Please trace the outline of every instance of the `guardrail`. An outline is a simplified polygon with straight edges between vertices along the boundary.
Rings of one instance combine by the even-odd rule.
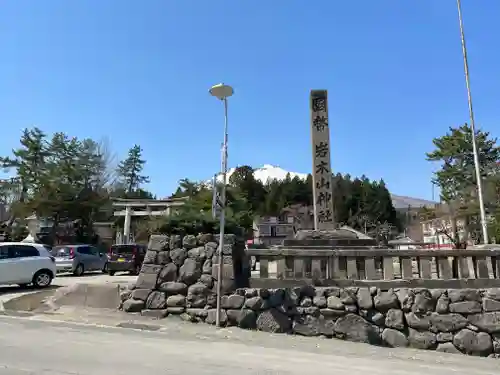
[[[500,247],[496,246],[490,247],[482,247],[463,250],[425,249],[403,250],[372,248],[327,249],[315,248],[309,249],[287,248],[283,247],[271,249],[247,249],[247,255],[258,257],[260,265],[258,273],[253,272],[251,281],[260,280],[259,285],[266,281],[273,282],[273,286],[280,286],[279,281],[290,281],[282,284],[287,286],[296,282],[302,283],[306,281],[318,284],[369,284],[378,285],[372,281],[395,285],[414,284],[425,285],[424,281],[434,281],[433,286],[439,280],[445,281],[452,280],[483,280],[480,285],[500,285]],[[272,264],[275,269],[270,270]]]

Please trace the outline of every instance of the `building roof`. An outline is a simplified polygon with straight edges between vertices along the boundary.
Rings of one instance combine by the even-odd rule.
[[[407,237],[403,237],[388,241],[388,244],[391,245],[405,244],[414,243],[415,241],[411,239],[412,238],[405,236]]]
[[[339,229],[348,231],[354,233],[357,237],[359,239],[373,240],[373,238],[367,235],[366,234],[356,230],[354,228],[347,226],[343,226],[339,228]]]

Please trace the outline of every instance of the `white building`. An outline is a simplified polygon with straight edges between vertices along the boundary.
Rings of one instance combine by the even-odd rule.
[[[450,249],[455,247],[449,236],[453,236],[453,230],[450,217],[441,217],[435,219],[427,220],[421,222],[423,235],[423,242],[425,243],[434,244],[434,248],[446,248]],[[466,234],[463,219],[457,219],[457,231],[460,241],[464,240]]]

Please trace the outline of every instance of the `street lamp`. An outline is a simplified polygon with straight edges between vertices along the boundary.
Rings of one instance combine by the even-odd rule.
[[[461,38],[465,77],[468,99],[468,106],[471,125],[472,139],[473,152],[475,171],[477,183],[478,196],[479,202],[481,222],[483,237],[483,243],[487,245],[489,241],[488,236],[487,224],[484,205],[482,185],[480,169],[477,147],[475,129],[475,124],[471,93],[470,86],[469,73],[466,44],[465,40],[461,6],[461,1],[457,0],[458,13]]]
[[[217,286],[216,319],[216,326],[220,328],[221,302],[222,280],[223,252],[225,228],[225,214],[226,196],[227,174],[227,160],[228,152],[227,154],[228,132],[228,118],[227,113],[228,111],[227,98],[233,95],[233,87],[221,83],[212,87],[209,91],[211,95],[224,102],[224,136],[222,150],[222,177],[223,175],[221,198],[220,229],[218,259]]]

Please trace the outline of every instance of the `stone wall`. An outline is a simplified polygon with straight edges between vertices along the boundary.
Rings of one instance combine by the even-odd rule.
[[[233,237],[229,237],[230,244],[224,250],[223,288],[225,293],[221,301],[222,310],[221,319],[224,325],[275,333],[289,333],[307,336],[321,336],[393,347],[409,347],[482,356],[500,357],[500,288],[480,290],[472,289],[392,289],[387,291],[376,288],[349,288],[305,286],[287,289],[266,289],[236,288],[234,259],[242,255]],[[217,258],[215,254],[217,245],[212,235],[185,236],[181,242],[179,237],[154,236],[151,240],[146,262],[133,289],[123,292],[121,309],[161,319],[173,313],[188,321],[215,324],[216,308]]]
[[[144,262],[136,283],[128,293],[123,294],[121,308],[128,312],[136,312],[157,317],[163,317],[169,314],[179,314],[184,312],[186,306],[193,308],[204,308],[208,306],[215,306],[218,280],[218,257],[217,252],[219,240],[219,235],[203,234],[197,236],[189,235],[182,237],[178,235],[155,235],[151,236]],[[235,291],[237,287],[247,286],[250,274],[249,265],[245,255],[244,242],[233,235],[225,235],[223,254],[222,277],[221,286],[224,294],[229,294]]]

